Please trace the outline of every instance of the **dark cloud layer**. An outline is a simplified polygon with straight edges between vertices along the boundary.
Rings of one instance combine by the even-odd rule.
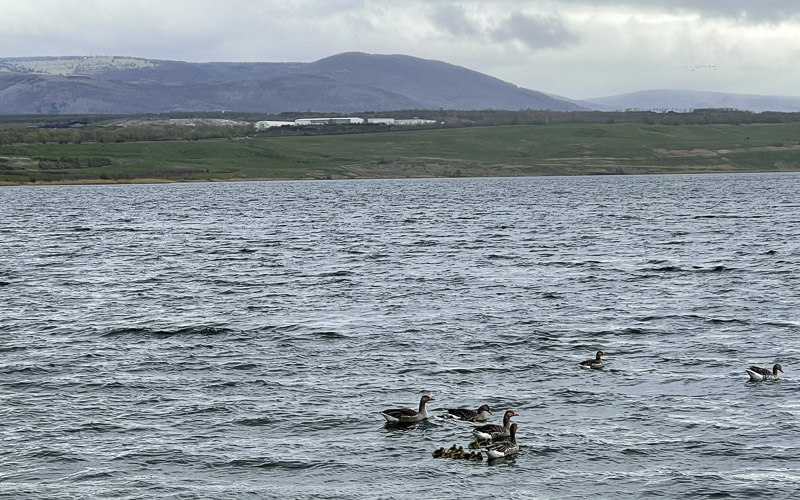
[[[562,7],[570,4],[577,5],[612,7],[647,8],[663,12],[695,12],[704,17],[710,18],[719,17],[754,23],[770,22],[775,23],[789,19],[800,18],[800,0],[794,0],[632,0],[612,0],[601,2],[594,0],[559,0]]]
[[[528,16],[518,12],[513,14],[500,25],[492,34],[492,38],[497,41],[519,40],[533,50],[562,47],[577,40],[577,36],[566,29],[558,18],[552,17]]]

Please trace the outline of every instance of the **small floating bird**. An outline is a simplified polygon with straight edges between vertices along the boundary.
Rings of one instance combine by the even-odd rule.
[[[480,422],[487,420],[489,415],[493,414],[492,410],[487,404],[483,404],[476,410],[472,410],[463,408],[447,409],[445,413],[440,416],[443,418],[447,418],[465,421]]]
[[[474,428],[472,432],[475,437],[480,440],[488,440],[499,439],[507,437],[510,435],[510,429],[511,425],[510,420],[512,416],[519,416],[519,414],[511,410],[507,410],[504,415],[503,420],[503,424],[502,426],[494,424],[488,424]]]
[[[601,357],[605,355],[604,351],[600,350],[602,351],[597,351],[595,359],[592,359],[580,362],[579,366],[584,369],[601,369],[605,366],[601,358]]]
[[[510,428],[510,442],[504,442],[494,443],[487,447],[486,450],[488,456],[493,459],[506,457],[519,453],[519,446],[516,440],[516,433],[518,426],[515,422]]]
[[[427,412],[425,408],[425,404],[430,401],[434,401],[433,397],[424,394],[420,400],[418,412],[410,408],[387,409],[380,412],[389,423],[396,424],[407,424],[419,422],[428,418]]]
[[[483,454],[479,451],[465,451],[462,446],[458,446],[454,444],[447,451],[443,446],[433,451],[432,456],[434,458],[444,458],[461,459],[473,461],[479,461],[483,460]]]
[[[750,380],[754,381],[771,380],[775,380],[779,379],[778,372],[784,373],[780,364],[775,364],[770,372],[769,369],[752,366],[748,369],[746,371],[750,377]]]

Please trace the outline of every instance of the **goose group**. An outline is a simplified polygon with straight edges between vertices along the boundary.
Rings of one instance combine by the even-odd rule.
[[[510,421],[512,417],[520,415],[516,411],[506,410],[503,417],[503,425],[491,424],[485,424],[472,429],[472,433],[476,440],[476,447],[484,447],[489,458],[498,458],[507,457],[517,454],[519,449],[516,439],[517,424]],[[431,401],[435,401],[435,397],[425,394],[420,399],[418,409],[406,408],[395,408],[385,409],[379,412],[386,420],[387,425],[402,425],[418,423],[428,418],[426,404]],[[441,417],[470,422],[483,422],[493,413],[489,405],[483,404],[475,410],[464,408],[456,408],[448,409]],[[446,453],[443,447],[433,453],[433,458],[467,458],[480,461],[480,454]],[[454,444],[452,450],[458,450]]]
[[[778,380],[779,377],[778,372],[783,373],[782,366],[776,363],[773,366],[771,370],[753,365],[745,369],[746,372],[749,376],[751,381],[763,381]],[[604,363],[602,357],[607,354],[602,350],[598,350],[595,355],[595,358],[586,360],[579,363],[580,368],[585,369],[593,369],[598,370],[604,368]]]
[[[484,448],[489,459],[499,459],[516,455],[520,449],[516,436],[518,423],[511,423],[511,418],[520,414],[513,410],[506,410],[503,415],[503,424],[485,424],[474,428],[470,431],[476,440],[469,448]],[[424,395],[420,399],[418,409],[406,408],[398,408],[386,409],[380,412],[388,424],[400,425],[418,423],[428,418],[426,403],[435,400],[431,395]],[[483,404],[475,410],[464,408],[448,408],[440,417],[468,422],[484,422],[494,413],[488,404]],[[776,363],[771,370],[753,365],[745,369],[751,381],[761,381],[778,380],[779,373],[784,373],[781,365]],[[580,369],[600,370],[605,367],[602,358],[606,353],[602,350],[597,350],[594,358],[579,362]],[[454,444],[451,451],[441,448],[433,453],[434,458],[448,457],[467,458],[471,460],[480,460],[480,454],[448,452],[459,449]]]

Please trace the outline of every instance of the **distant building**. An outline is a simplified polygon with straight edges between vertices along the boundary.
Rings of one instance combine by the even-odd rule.
[[[405,126],[415,126],[422,125],[437,124],[436,120],[421,119],[416,117],[412,119],[399,119],[394,121],[394,125]]]
[[[330,124],[364,124],[364,118],[354,117],[346,117],[344,118],[332,118]]]
[[[267,120],[263,121],[259,121],[254,124],[255,130],[261,130],[271,128],[287,126],[292,127],[296,125],[295,122],[287,121],[278,121]]]
[[[357,117],[315,117],[313,118],[302,118],[294,120],[294,124],[298,126],[317,125],[342,124],[364,124],[364,119]]]
[[[331,118],[301,118],[303,119],[298,119],[294,122],[297,126],[320,125],[325,125],[330,124]]]
[[[382,117],[365,119],[358,117],[311,117],[307,118],[298,118],[294,122],[265,120],[256,122],[255,127],[258,131],[269,128],[287,126],[308,126],[331,125],[341,125],[362,124],[366,123],[387,125],[410,126],[429,125],[438,123],[434,120],[421,119],[416,117],[412,119],[404,119],[386,118]]]
[[[377,124],[392,125],[405,126],[409,126],[428,125],[438,123],[434,120],[421,119],[417,117],[412,118],[414,119],[405,119],[383,118],[368,118],[366,123]]]

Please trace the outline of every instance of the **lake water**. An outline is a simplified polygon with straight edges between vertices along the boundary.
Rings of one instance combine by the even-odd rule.
[[[508,498],[710,497],[787,498],[800,494],[800,174],[228,183],[0,188],[0,496],[11,498],[438,498],[504,496]],[[520,455],[499,463],[432,458],[435,448],[469,444],[472,424],[433,419],[408,428],[387,428],[379,411],[387,407],[416,406],[423,393],[435,397],[428,409],[491,405],[498,424],[505,409],[518,411]],[[750,383],[744,369],[752,363],[767,367],[781,362],[786,373],[778,382]],[[600,348],[608,352],[604,371],[582,371],[576,365]]]

